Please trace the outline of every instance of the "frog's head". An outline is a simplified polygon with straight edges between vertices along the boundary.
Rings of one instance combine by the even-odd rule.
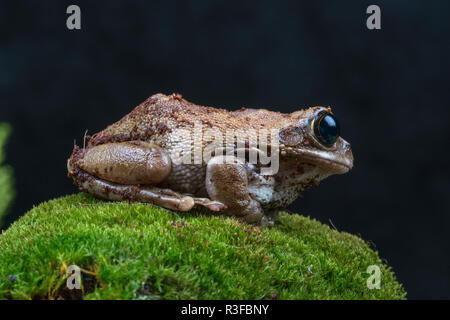
[[[295,112],[290,114],[289,123],[280,130],[279,136],[281,157],[297,158],[298,161],[319,167],[330,174],[340,174],[348,172],[353,166],[353,157],[350,144],[340,137],[339,125],[330,108],[320,107],[315,107]]]

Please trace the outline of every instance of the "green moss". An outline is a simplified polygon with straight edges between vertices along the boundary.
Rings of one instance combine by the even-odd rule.
[[[270,230],[251,227],[226,216],[214,216],[201,210],[187,213],[176,213],[150,205],[106,202],[98,200],[87,194],[81,193],[50,201],[37,206],[16,222],[0,237],[0,298],[24,299],[74,297],[73,292],[65,288],[67,266],[74,264],[82,268],[83,281],[83,299],[272,299],[405,299],[405,292],[391,271],[370,248],[368,244],[359,238],[343,232],[338,232],[310,218],[282,213],[276,226]],[[381,269],[381,289],[368,290],[366,283],[369,276],[366,272],[368,265],[378,265]]]
[[[6,143],[8,137],[10,133],[10,126],[4,123],[0,123],[0,227],[5,216],[14,196],[13,181],[13,175],[12,168],[8,166],[4,166],[3,163],[5,157],[4,152],[4,147]]]

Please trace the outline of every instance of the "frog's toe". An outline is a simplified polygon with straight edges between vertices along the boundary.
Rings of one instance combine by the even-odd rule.
[[[195,203],[193,198],[188,196],[184,196],[186,197],[178,198],[180,199],[175,198],[175,202],[177,206],[177,208],[175,208],[179,211],[188,211],[193,208]],[[174,199],[170,199],[169,202],[173,202]],[[167,204],[170,205],[170,204],[171,203]],[[166,205],[161,205],[164,206]]]
[[[247,223],[256,224],[260,224],[263,217],[264,217],[262,208],[261,207],[260,203],[254,200],[252,200],[248,206],[248,207],[244,209],[241,213],[243,220],[247,222]]]
[[[274,226],[275,222],[274,220],[264,215],[263,215],[259,223],[260,226],[266,228],[272,228]]]
[[[217,212],[223,211],[227,209],[227,206],[224,204],[218,201],[211,200],[207,198],[194,198],[195,207],[196,206],[202,206],[212,211]]]

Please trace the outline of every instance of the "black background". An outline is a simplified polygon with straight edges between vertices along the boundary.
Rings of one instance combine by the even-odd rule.
[[[192,1],[188,2],[154,1],[0,1],[0,120],[11,123],[14,130],[8,146],[7,162],[14,166],[18,196],[7,220],[7,225],[40,202],[77,191],[66,175],[66,160],[72,150],[74,138],[80,142],[86,129],[93,133],[116,121],[152,94],[177,92],[193,103],[235,109],[242,107],[264,107],[288,113],[309,105],[331,105],[340,122],[342,136],[352,144],[355,161],[355,168],[346,175],[330,177],[319,186],[304,193],[289,209],[328,223],[330,218],[337,228],[374,242],[408,292],[408,298],[450,298],[450,227],[448,150],[449,146],[449,48],[450,1],[288,1]],[[71,31],[66,28],[66,7],[71,4],[80,5],[82,14],[82,30]],[[382,30],[369,31],[366,27],[366,9],[371,3],[381,6]]]

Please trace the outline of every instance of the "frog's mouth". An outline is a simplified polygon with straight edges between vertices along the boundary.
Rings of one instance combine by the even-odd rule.
[[[330,152],[332,151],[312,150],[306,149],[286,148],[288,149],[282,150],[281,155],[285,157],[290,157],[298,159],[298,161],[314,165],[322,168],[334,174],[343,174],[347,172],[352,169],[353,165],[353,156],[351,151],[346,151],[345,154],[336,151]]]

